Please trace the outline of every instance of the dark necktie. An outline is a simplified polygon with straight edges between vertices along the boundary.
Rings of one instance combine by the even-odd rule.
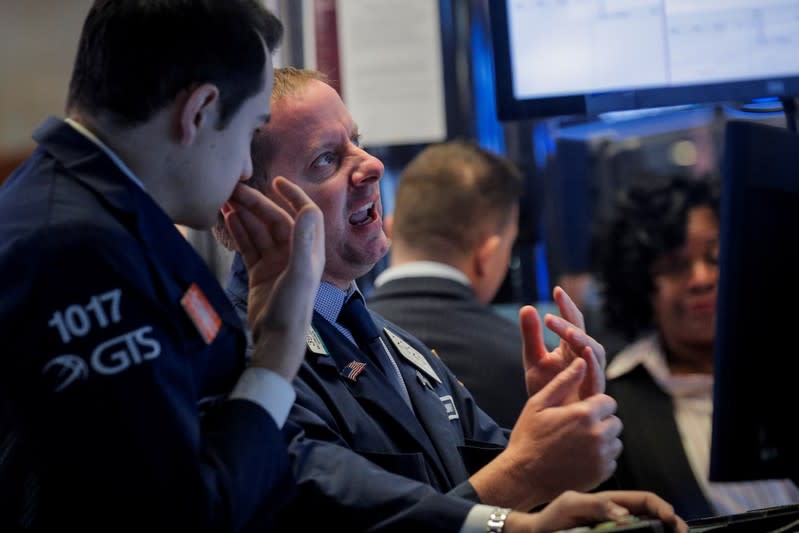
[[[408,393],[397,364],[387,350],[380,337],[380,333],[370,316],[360,295],[356,292],[343,306],[337,321],[343,326],[349,330],[360,349],[372,358],[382,370],[385,375],[410,407],[411,404]]]

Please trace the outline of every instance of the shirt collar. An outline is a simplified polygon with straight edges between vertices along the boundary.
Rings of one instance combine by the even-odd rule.
[[[328,282],[322,281],[317,292],[313,309],[329,322],[335,325],[339,314],[344,304],[351,295],[356,292],[360,292],[355,282],[351,283],[349,288],[345,291]]]
[[[698,374],[672,375],[667,362],[663,348],[657,333],[653,333],[640,339],[629,346],[616,355],[606,369],[607,380],[617,378],[628,373],[641,364],[656,383],[666,392],[675,397],[687,397],[701,395],[706,395],[712,390],[713,376],[709,374]]]
[[[142,182],[114,152],[85,126],[71,118],[66,118],[65,122],[78,132],[91,141],[101,149],[118,167],[121,171],[142,189],[146,190]]]
[[[449,279],[460,283],[471,288],[471,284],[467,276],[461,271],[449,265],[443,263],[431,261],[416,261],[391,267],[382,272],[375,280],[374,286],[378,287],[390,281],[402,278],[421,277],[435,277]]]
[[[608,379],[613,379],[628,373],[639,365],[643,365],[653,378],[660,382],[669,378],[670,372],[656,333],[653,333],[634,342],[615,356],[607,368],[606,375]]]
[[[315,297],[314,310],[343,333],[352,341],[351,334],[337,322],[338,316],[344,304],[351,295],[356,292],[361,293],[354,280],[346,291],[339,288],[325,281],[321,281]],[[240,254],[235,253],[227,283],[228,294],[238,307],[246,309],[248,289],[248,274]]]

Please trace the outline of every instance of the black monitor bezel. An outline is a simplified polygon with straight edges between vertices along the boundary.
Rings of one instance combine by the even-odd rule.
[[[799,236],[799,135],[785,128],[747,121],[731,121],[726,125],[722,171],[722,198],[720,228],[720,272],[714,352],[713,417],[709,475],[712,481],[740,481],[766,479],[799,479],[799,438],[795,424],[797,419],[796,383],[799,372],[799,349],[792,340],[799,289],[795,277],[799,263],[799,249],[792,241]],[[785,227],[786,219],[797,227]]]
[[[638,88],[592,93],[579,93],[556,96],[519,99],[513,94],[513,70],[510,49],[510,36],[508,20],[507,0],[492,0],[489,4],[493,54],[496,109],[500,121],[521,120],[569,115],[581,115],[594,116],[605,112],[718,102],[736,102],[745,103],[758,98],[773,97],[780,98],[799,94],[799,74],[756,79],[734,80],[716,83]]]

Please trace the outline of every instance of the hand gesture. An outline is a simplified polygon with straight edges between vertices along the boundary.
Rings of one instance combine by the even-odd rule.
[[[525,511],[551,500],[565,490],[590,490],[612,475],[616,467],[616,460],[623,448],[619,437],[622,427],[621,421],[615,416],[616,401],[604,394],[595,394],[582,401],[571,402],[567,399],[576,394],[586,374],[586,362],[576,358],[571,364],[528,400],[511,433],[507,448],[493,461],[469,478],[483,502]]]
[[[318,288],[325,262],[323,216],[320,210],[301,189],[284,178],[276,177],[271,184],[278,204],[252,188],[239,184],[223,210],[227,227],[247,268],[249,280],[248,317],[254,344],[252,365],[272,369],[290,381],[296,374],[304,356],[306,334],[310,325],[315,295]]]
[[[604,370],[605,364],[605,351],[602,345],[585,332],[584,317],[567,293],[561,287],[555,287],[553,295],[562,316],[547,314],[544,320],[546,326],[560,337],[560,343],[552,352],[548,352],[545,344],[541,319],[536,309],[531,306],[523,306],[519,313],[520,325],[523,341],[523,353],[527,391],[531,395],[540,390],[556,375],[567,367],[575,359],[583,359],[587,364],[587,374],[577,393],[571,397],[570,401],[587,398],[592,395],[603,393],[605,388]]]

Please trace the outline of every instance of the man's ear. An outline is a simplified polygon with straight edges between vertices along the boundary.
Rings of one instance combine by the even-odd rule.
[[[191,90],[187,98],[183,101],[179,110],[179,138],[182,145],[189,145],[194,141],[199,130],[205,125],[214,125],[218,117],[219,92],[216,85],[205,83]]]
[[[474,256],[474,270],[477,275],[481,277],[485,275],[497,250],[501,243],[501,236],[494,234],[489,234],[479,245]]]

